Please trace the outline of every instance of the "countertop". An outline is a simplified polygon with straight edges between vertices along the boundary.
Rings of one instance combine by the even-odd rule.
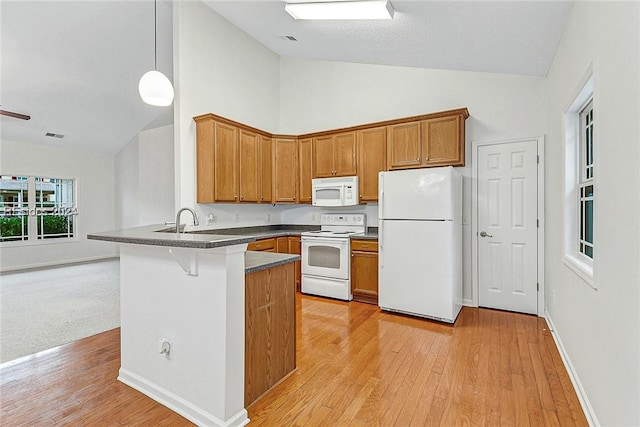
[[[133,244],[206,249],[233,245],[252,242],[258,239],[263,239],[287,236],[300,236],[302,232],[318,230],[319,226],[299,225],[285,225],[263,226],[217,229],[213,229],[209,226],[186,226],[178,237],[175,233],[175,227],[161,224],[155,224],[146,226],[88,234],[87,239]],[[355,239],[378,240],[378,227],[369,227],[365,234],[351,237]]]
[[[276,253],[255,251],[247,251],[245,254],[245,274],[248,274],[275,267],[300,260],[300,256],[298,255]]]
[[[193,233],[181,233],[177,236],[175,232],[163,232],[172,229],[166,225],[156,224],[151,225],[111,231],[98,233],[89,234],[87,238],[93,240],[99,240],[112,242],[145,245],[207,249],[234,245],[252,242],[256,240],[254,236],[242,235],[218,234],[213,231],[209,234]]]

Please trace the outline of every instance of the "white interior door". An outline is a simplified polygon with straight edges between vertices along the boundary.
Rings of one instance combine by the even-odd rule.
[[[537,140],[487,145],[478,147],[477,167],[478,245],[478,278],[479,306],[537,314],[537,282],[537,195]]]

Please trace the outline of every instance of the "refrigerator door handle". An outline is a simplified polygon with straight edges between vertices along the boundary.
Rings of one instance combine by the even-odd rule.
[[[384,221],[380,221],[379,226],[379,246],[378,250],[379,254],[379,269],[383,269],[384,267],[384,250],[383,227]]]
[[[384,219],[384,176],[382,172],[380,172],[379,175],[379,219]]]

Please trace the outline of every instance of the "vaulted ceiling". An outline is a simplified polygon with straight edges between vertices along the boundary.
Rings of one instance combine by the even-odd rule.
[[[0,108],[31,115],[29,122],[0,116],[1,136],[6,139],[116,153],[141,129],[173,122],[172,107],[153,107],[143,103],[136,92],[140,75],[153,68],[154,38],[153,2],[149,0],[135,1],[22,1],[2,0],[0,4],[1,24],[1,47]],[[251,1],[224,1],[204,0],[207,5],[277,54],[286,57],[330,60],[388,65],[544,76],[552,62],[572,1],[421,1],[391,0],[396,12],[393,21],[294,21],[284,10],[284,2],[279,0]],[[172,79],[172,3],[168,0],[158,0],[158,68]],[[48,132],[65,135],[65,139],[54,139],[44,136]],[[289,41],[285,35],[294,36],[298,41]]]

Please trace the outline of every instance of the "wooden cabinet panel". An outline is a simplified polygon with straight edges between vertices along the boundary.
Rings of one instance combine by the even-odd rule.
[[[301,139],[298,141],[299,153],[299,203],[312,203],[312,189],[313,167],[312,169],[313,161],[312,141],[311,137],[306,139]]]
[[[357,240],[353,239],[351,242],[351,247],[352,251],[361,251],[378,252],[378,240]]]
[[[295,299],[294,266],[289,263],[280,266],[245,275],[245,372],[244,405],[248,407],[261,396],[296,368]]]
[[[277,253],[285,253],[285,254],[289,253],[289,250],[288,237],[286,236],[282,237],[280,237],[276,238],[276,249]]]
[[[459,115],[426,120],[421,123],[421,129],[423,164],[427,166],[464,166],[464,122]]]
[[[313,139],[313,157],[314,177],[319,178],[325,177],[346,176],[352,176],[357,173],[356,166],[356,132],[346,132],[346,133],[317,137]]]
[[[214,175],[213,170],[214,164],[213,160],[214,154],[214,133],[215,123],[210,117],[196,121],[196,167],[197,189],[197,203],[214,203]]]
[[[359,182],[359,194],[360,202],[369,202],[378,201],[378,173],[386,170],[386,143],[387,131],[385,127],[380,127],[376,128],[357,131],[358,172]]]
[[[262,239],[251,242],[247,245],[247,250],[254,251],[266,251],[275,252],[276,248],[276,238],[270,238],[268,239]]]
[[[353,300],[368,303],[377,304],[378,300],[378,257],[377,248],[378,242],[374,240],[354,240],[351,241],[351,291],[353,296]]]
[[[356,132],[348,132],[335,135],[334,138],[334,176],[351,176],[356,175]]]
[[[409,168],[414,167],[420,167],[421,161],[420,122],[410,122],[389,126],[387,128],[387,164],[388,170]]]
[[[273,159],[272,152],[272,139],[261,135],[260,154],[261,165],[260,174],[260,181],[259,202],[268,203],[272,203],[272,176],[273,172],[272,163]]]
[[[239,135],[239,200],[242,202],[257,202],[259,199],[259,184],[261,163],[260,152],[261,136],[255,133],[240,128]]]
[[[218,202],[235,202],[238,198],[238,128],[217,122],[216,121],[214,135],[214,199]]]
[[[288,236],[289,246],[289,253],[294,254],[301,255],[301,236]],[[294,264],[294,272],[295,272],[294,276],[297,290],[300,291],[301,287],[301,261],[296,261]]]
[[[298,167],[298,158],[297,160],[298,149],[297,138],[275,138],[273,141],[274,147],[273,152],[274,180],[273,187],[274,191],[273,198],[274,203],[295,203],[297,199]]]
[[[332,134],[328,136],[318,137],[313,139],[313,167],[316,178],[329,177],[334,176],[334,167],[333,152],[334,138]]]

